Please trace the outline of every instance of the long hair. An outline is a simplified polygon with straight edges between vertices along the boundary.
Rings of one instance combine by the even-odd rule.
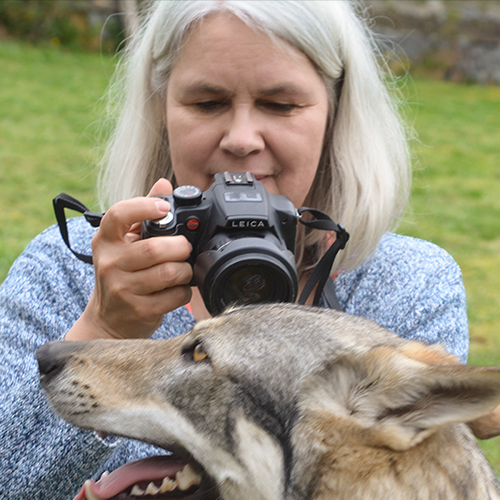
[[[175,185],[175,178],[170,158],[167,132],[164,121],[166,89],[170,72],[190,31],[208,15],[222,11],[229,11],[254,29],[260,30],[276,41],[285,41],[302,51],[313,63],[324,80],[330,98],[330,110],[323,150],[315,179],[306,199],[306,205],[321,209],[345,226],[351,237],[346,249],[337,257],[333,271],[356,268],[374,252],[383,234],[395,226],[408,201],[411,178],[411,167],[405,128],[398,112],[397,101],[386,86],[390,80],[380,61],[380,56],[369,30],[361,17],[356,3],[337,0],[329,1],[277,0],[273,1],[229,0],[163,0],[154,3],[145,16],[142,27],[125,52],[110,92],[119,108],[118,118],[102,162],[99,189],[102,205],[107,206],[119,200],[146,194],[157,179],[164,176]],[[324,236],[313,231],[306,235],[302,232],[298,242],[297,258],[300,272],[311,262],[303,256],[321,254],[325,244]]]

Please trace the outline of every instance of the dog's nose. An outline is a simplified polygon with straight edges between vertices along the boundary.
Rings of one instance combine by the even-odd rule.
[[[81,342],[77,342],[61,341],[59,342],[51,342],[44,345],[37,350],[36,355],[39,367],[40,375],[46,377],[52,377],[58,374],[64,367],[67,362],[75,352],[79,351],[83,347]]]

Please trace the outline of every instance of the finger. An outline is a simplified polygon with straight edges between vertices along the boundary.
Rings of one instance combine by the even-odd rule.
[[[136,296],[142,296],[151,295],[169,289],[180,286],[186,286],[190,284],[193,274],[192,268],[190,264],[186,262],[167,262],[133,273],[129,273],[127,277],[128,284],[128,289]]]
[[[98,231],[96,234],[97,240],[102,239],[112,241],[123,240],[125,236],[135,224],[148,219],[159,219],[165,217],[170,208],[169,202],[156,198],[139,197],[128,200],[119,202],[114,205],[107,211],[102,220]]]
[[[154,184],[149,193],[148,196],[154,196],[171,195],[173,191],[173,189],[172,185],[167,179],[161,178]]]
[[[130,324],[127,320],[120,329],[123,333],[124,331],[128,337],[137,337],[137,332],[136,326],[132,328],[127,333],[128,325],[148,325],[148,323],[156,323],[155,318],[160,317],[186,304],[191,300],[192,292],[190,286],[177,286],[166,290],[160,291],[152,295],[137,297],[134,303],[129,310],[130,316]],[[155,329],[160,325],[157,324]]]
[[[183,262],[187,260],[191,254],[192,250],[192,246],[184,236],[179,235],[175,236],[155,237],[137,241],[133,244],[116,249],[114,255],[109,257],[119,263],[119,269],[128,272],[134,272],[149,268],[163,263],[172,262]]]
[[[173,190],[172,184],[167,179],[161,178],[153,186],[148,194],[148,197],[154,197],[168,195],[172,194]],[[127,237],[128,242],[132,242],[140,239],[141,227],[141,223],[135,223],[131,228]]]
[[[149,306],[159,314],[165,314],[189,303],[192,296],[192,291],[191,286],[187,285],[185,286],[177,286],[158,292],[153,295],[154,299],[154,304]]]
[[[99,307],[92,303],[99,299],[93,293],[88,305],[79,321],[85,318],[86,323],[92,325],[83,336],[73,338],[80,339],[88,338],[88,331],[92,332],[92,338],[146,338],[151,336],[160,325],[165,314],[191,301],[191,286],[177,286],[146,296],[135,296],[133,302],[129,303],[126,308],[114,307],[110,309]]]

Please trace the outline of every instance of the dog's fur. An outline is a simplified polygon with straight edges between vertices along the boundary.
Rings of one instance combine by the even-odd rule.
[[[406,341],[367,320],[334,311],[288,305],[237,308],[213,319],[200,322],[189,333],[171,340],[103,341],[47,344],[38,354],[45,367],[41,382],[56,412],[76,426],[148,442],[193,458],[217,490],[216,497],[226,500],[330,499],[361,500],[500,499],[500,489],[494,473],[479,449],[466,423],[490,412],[500,403],[500,369],[461,366],[440,347]],[[208,356],[200,361],[194,351],[198,344]]]

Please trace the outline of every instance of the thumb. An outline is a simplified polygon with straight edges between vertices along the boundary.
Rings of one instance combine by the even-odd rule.
[[[148,196],[150,196],[171,195],[173,191],[173,189],[172,184],[168,180],[164,178],[160,178],[153,186],[148,194]]]

